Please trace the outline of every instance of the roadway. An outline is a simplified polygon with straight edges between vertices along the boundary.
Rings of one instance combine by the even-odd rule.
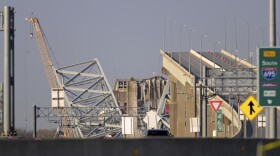
[[[191,73],[195,75],[198,78],[200,78],[200,62],[201,64],[201,69],[202,67],[202,66],[206,66],[210,68],[208,63],[200,60],[203,60],[193,55],[192,53],[188,52],[173,52],[172,54],[172,58],[177,62],[179,63],[180,60],[180,65],[189,71],[189,56],[190,58],[190,63]],[[201,52],[203,53],[198,53],[200,54],[205,58],[213,62],[215,62],[215,65],[217,65],[225,69],[228,68],[246,68],[246,66],[239,62],[238,61],[238,57],[235,57],[235,59],[232,59],[226,56],[225,54],[218,52],[212,53],[214,52]],[[171,56],[170,53],[169,56]]]
[[[172,52],[172,57],[176,62],[180,63],[182,67],[189,71],[189,59],[190,61],[190,66],[191,68],[190,72],[198,78],[200,78],[200,62],[201,64],[201,68],[202,66],[206,66],[209,68],[213,68],[214,64],[210,67],[208,67],[212,65],[200,60],[204,60],[196,56],[189,52]],[[223,53],[219,52],[203,52],[201,53],[197,52],[200,54],[205,58],[212,61],[213,62],[215,62],[215,66],[217,65],[224,69],[231,68],[249,68],[249,66],[254,67],[253,65],[244,64],[239,60],[242,60],[235,55],[232,55],[235,57],[229,57]],[[256,137],[261,138],[265,136],[265,128],[258,128],[257,125],[257,117],[251,122],[247,122],[247,137],[251,138]],[[233,106],[236,111],[238,111],[239,104],[243,104],[241,103],[246,100],[247,96],[223,96],[223,99],[229,103],[233,103],[234,106]],[[278,110],[277,118],[280,119],[280,114]],[[278,128],[276,133],[280,134],[280,129]],[[280,125],[280,120],[278,120],[276,125]],[[265,114],[265,110],[259,114]]]
[[[209,66],[208,64],[202,61],[200,62],[200,59],[188,52],[173,52],[172,54],[172,58],[177,62],[179,63],[179,59],[180,61],[180,65],[186,69],[188,71],[194,75],[198,78],[200,78],[200,63],[201,63],[201,67],[204,66]],[[190,69],[192,70],[189,70],[189,56],[190,58]],[[179,58],[180,56],[180,60]]]

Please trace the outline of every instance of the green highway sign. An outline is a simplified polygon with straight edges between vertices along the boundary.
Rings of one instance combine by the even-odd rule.
[[[280,91],[280,75],[278,71],[279,69],[280,71],[280,48],[278,47],[271,47],[269,48],[259,48],[258,51],[258,100],[259,106],[270,107],[276,107],[280,106],[280,95],[279,97]]]
[[[222,110],[220,109],[219,109],[216,114],[216,131],[218,132],[222,132],[222,128],[223,118]]]

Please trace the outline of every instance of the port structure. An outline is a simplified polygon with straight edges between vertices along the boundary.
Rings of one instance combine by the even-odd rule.
[[[61,113],[70,115],[68,116],[70,117],[64,116],[61,121],[61,125],[69,125],[67,126],[63,126],[64,137],[71,138],[89,138],[108,133],[109,130],[113,136],[120,133],[120,118],[111,118],[108,114],[121,116],[121,112],[117,104],[116,100],[98,60],[96,59],[56,69],[49,54],[48,48],[46,42],[46,38],[38,19],[34,17],[26,18],[26,22],[30,22],[33,27],[39,50],[49,84],[51,90],[62,90],[64,105],[52,107],[55,109],[59,109]],[[96,107],[101,109],[91,109],[84,111],[83,107]],[[80,116],[79,118],[71,118],[72,114]],[[100,116],[96,118],[88,117],[93,115]],[[64,107],[73,108],[72,110],[64,109]],[[37,115],[36,110],[35,111],[35,115]]]
[[[59,68],[55,67],[49,53],[46,37],[39,22],[39,19],[35,17],[26,18],[26,21],[31,23],[37,41],[38,47],[49,84],[52,91],[52,111],[48,108],[34,106],[34,137],[36,137],[37,122],[37,118],[55,118],[54,121],[60,123],[57,133],[60,137],[62,133],[65,138],[92,138],[108,136],[109,135],[113,137],[121,137],[122,131],[121,123],[122,117],[132,116],[138,118],[134,120],[136,126],[139,122],[140,128],[145,130],[143,120],[144,116],[140,115],[143,113],[143,109],[139,107],[123,114],[121,110],[99,62],[98,59],[96,59]],[[170,126],[163,116],[166,98],[164,97],[160,97],[163,91],[157,92],[158,89],[154,89],[157,93],[157,99],[161,98],[161,103],[159,106],[155,103],[157,109],[156,112],[160,118],[159,125],[163,125],[168,128]],[[128,98],[130,105],[138,101],[134,98],[136,94]],[[131,87],[138,90],[138,89],[134,87],[134,81],[131,81],[132,86]],[[168,85],[165,90],[165,95],[168,91]],[[33,38],[33,32],[29,35]],[[135,128],[135,132],[137,132],[137,128]],[[163,82],[160,79],[159,82]]]
[[[241,131],[242,125],[239,118],[239,111],[233,103],[238,103],[243,100],[249,95],[254,95],[256,90],[255,81],[255,69],[253,65],[225,51],[220,54],[214,53],[197,52],[190,50],[188,57],[194,57],[186,60],[198,60],[187,63],[191,65],[189,70],[184,63],[184,58],[180,59],[179,55],[161,52],[163,59],[163,72],[169,77],[171,98],[170,109],[170,125],[170,132],[176,136],[205,137],[211,136],[210,133],[214,129],[213,116],[213,112],[209,111],[209,98],[223,100],[223,112],[225,120],[224,133],[218,137],[237,137],[241,135]],[[68,108],[65,114],[77,114],[76,109],[84,107],[93,108],[97,106],[103,109],[93,109],[85,112],[81,110],[77,118],[69,120],[65,117],[62,125],[69,125],[68,128],[64,128],[64,134],[69,137],[76,137],[89,138],[110,134],[118,136],[121,131],[121,118],[118,118],[122,113],[118,105],[99,63],[96,60],[87,65],[87,62],[64,67],[56,70],[54,74],[46,70],[51,88],[62,88],[65,94],[66,103],[65,107],[75,107],[74,111],[69,112]],[[198,117],[200,125],[200,131],[197,133],[191,133],[186,129],[190,129],[190,117]],[[33,18],[28,18],[33,24],[34,29],[40,28],[39,22]],[[41,54],[42,58],[48,66],[54,68],[49,58]],[[98,73],[84,73],[93,68],[93,64],[99,66],[94,70]],[[47,48],[43,43],[38,49],[41,51]],[[35,36],[42,39],[43,33]],[[74,72],[75,67],[80,70]],[[99,116],[95,120],[92,116]],[[99,91],[94,90],[99,86]],[[207,127],[212,127],[209,132]],[[85,68],[78,68],[85,65]],[[43,42],[37,39],[37,42]],[[182,60],[180,63],[176,60]],[[209,114],[212,114],[209,120]],[[183,52],[181,56],[185,56]],[[186,103],[183,105],[178,103]],[[246,132],[242,135],[246,136]]]
[[[242,132],[242,128],[246,130],[246,120],[242,124],[240,119],[237,104],[246,99],[247,95],[254,95],[256,88],[256,70],[253,66],[251,67],[246,66],[246,62],[240,63],[238,68],[232,64],[232,68],[225,63],[223,68],[217,64],[213,67],[209,62],[211,59],[208,60],[204,59],[203,64],[208,61],[208,66],[202,69],[204,73],[200,79],[195,73],[200,73],[196,71],[190,73],[186,70],[181,74],[171,65],[163,61],[163,73],[167,73],[166,69],[171,71],[168,75],[170,81],[166,81],[165,92],[161,88],[160,95],[167,95],[170,90],[170,99],[168,103],[170,110],[169,119],[161,121],[168,121],[164,127],[168,129],[176,137],[212,137],[211,131],[215,130],[215,113],[210,109],[209,100],[222,100],[223,117],[224,119],[223,128],[223,132],[218,134],[216,137],[239,137],[246,135],[245,131]],[[143,119],[149,110],[145,107],[137,105],[131,105],[137,101],[121,101],[121,99],[132,98],[119,96],[110,98],[111,102],[103,100],[104,96],[100,99],[100,93],[109,93],[106,81],[100,84],[95,83],[102,79],[102,70],[99,71],[98,63],[96,62],[97,67],[91,67],[93,62],[89,62],[63,67],[56,70],[59,80],[61,86],[64,90],[66,95],[66,104],[64,109],[67,113],[59,111],[60,109],[53,109],[41,107],[37,108],[37,118],[56,118],[56,122],[60,122],[60,129],[70,128],[75,137],[88,138],[92,138],[103,137],[110,134],[114,137],[121,137],[121,117],[126,116],[131,116],[135,117],[134,122],[139,124],[139,118]],[[202,115],[202,111],[206,111],[207,128],[203,131],[207,133],[203,136],[202,131],[195,133],[189,131],[190,127],[190,123],[189,118],[194,117],[202,118],[200,122],[206,119]],[[134,97],[138,95],[126,88],[124,82],[128,85],[132,82],[137,82],[137,85],[131,85],[137,90],[134,86],[142,86],[139,80],[129,81],[118,80],[117,84],[122,84],[126,92],[122,93],[120,89],[118,95],[125,94]],[[160,102],[150,106],[157,107],[158,115],[162,114],[164,107],[159,105],[164,102]],[[176,53],[173,53],[174,58],[169,61],[179,69],[182,68],[176,64]],[[95,85],[102,86],[100,91],[96,91]],[[162,53],[165,58],[170,59],[169,55]],[[104,101],[104,104],[94,103],[97,101]],[[182,87],[180,80],[188,87]],[[208,108],[202,108],[205,102]],[[143,93],[140,98],[146,99]],[[144,130],[148,127],[137,127]],[[144,91],[146,87],[139,89]],[[122,113],[126,108],[126,114]],[[200,130],[204,129],[202,124]],[[123,104],[128,103],[129,107]],[[173,75],[174,70],[177,73]]]
[[[48,119],[49,122],[58,123],[59,127],[55,136],[62,135],[61,131],[68,129],[74,138],[103,138],[109,136],[113,138],[128,138],[143,137],[144,132],[148,129],[152,127],[156,129],[170,129],[168,113],[166,109],[166,104],[169,92],[169,83],[162,77],[154,77],[146,79],[117,79],[113,90],[115,97],[112,96],[108,85],[102,76],[99,65],[96,70],[90,64],[94,62],[87,62],[71,66],[59,68],[57,71],[58,77],[62,80],[59,82],[64,82],[62,85],[66,94],[64,97],[66,104],[62,105],[53,107],[41,107],[34,106],[34,125],[36,126],[37,120],[41,118]],[[132,134],[127,134],[123,133],[123,129],[127,126],[126,123],[121,124],[121,119],[126,117],[131,118],[133,123],[132,128]],[[76,75],[80,75],[80,77],[70,80],[74,82],[66,82]],[[157,119],[157,123],[153,123],[153,119]],[[34,130],[34,136],[36,136],[36,127]],[[82,65],[85,67],[75,68]],[[113,101],[117,99],[117,104]]]

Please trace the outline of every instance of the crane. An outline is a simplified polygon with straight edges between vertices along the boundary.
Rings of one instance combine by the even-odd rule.
[[[26,18],[26,21],[31,23],[32,26],[35,34],[38,46],[38,47],[41,57],[45,71],[48,81],[49,85],[51,89],[60,88],[60,87],[56,73],[51,59],[49,55],[49,54],[46,42],[46,38],[43,32],[40,24],[38,18],[32,17],[28,17],[30,18]],[[71,133],[71,129],[67,128],[64,128],[64,136],[70,138],[68,137],[73,137],[73,133]],[[68,122],[68,118],[64,119],[64,122]],[[33,34],[32,35],[33,37]]]
[[[50,88],[59,88],[59,85],[55,71],[53,68],[53,64],[50,58],[48,50],[45,39],[45,37],[40,24],[38,18],[32,17],[28,18],[26,18],[26,21],[31,23],[33,27],[38,45],[39,50],[43,64],[46,74]]]

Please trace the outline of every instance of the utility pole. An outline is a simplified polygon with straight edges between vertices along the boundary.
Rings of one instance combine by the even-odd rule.
[[[0,83],[0,127],[2,130],[3,126],[3,83]]]
[[[14,8],[13,8],[9,6],[5,6],[4,8],[4,12],[1,12],[2,19],[4,19],[1,23],[1,31],[4,31],[4,87],[4,105],[3,103],[4,111],[4,116],[3,114],[4,119],[3,123],[4,127],[4,134],[5,136],[16,135],[15,130],[15,120],[14,93],[15,89],[14,82],[14,75],[15,77],[14,70]]]
[[[200,76],[199,91],[199,110],[198,108],[199,112],[199,122],[200,128],[199,137],[205,137],[203,136],[204,132],[204,124],[201,122],[203,122],[202,107],[203,99],[203,95],[202,90],[203,92],[202,85],[201,77]]]
[[[207,78],[206,80],[207,74],[207,67],[205,66],[203,66],[203,73],[202,77],[203,76],[202,80],[203,86],[203,91],[202,89],[203,93],[201,98],[202,100],[202,126],[203,124],[202,129],[202,136],[203,138],[207,138],[207,90],[206,86],[208,85],[207,82]]]
[[[269,9],[269,41],[270,47],[275,47],[276,45],[276,19],[275,0],[270,0]],[[272,108],[268,108],[269,110],[269,114],[266,115],[269,117],[269,127],[268,125],[269,132],[269,136],[266,137],[269,138],[276,139],[277,137],[277,109],[273,107]]]
[[[33,138],[36,138],[37,136],[37,115],[36,110],[37,108],[35,104],[33,107]]]

